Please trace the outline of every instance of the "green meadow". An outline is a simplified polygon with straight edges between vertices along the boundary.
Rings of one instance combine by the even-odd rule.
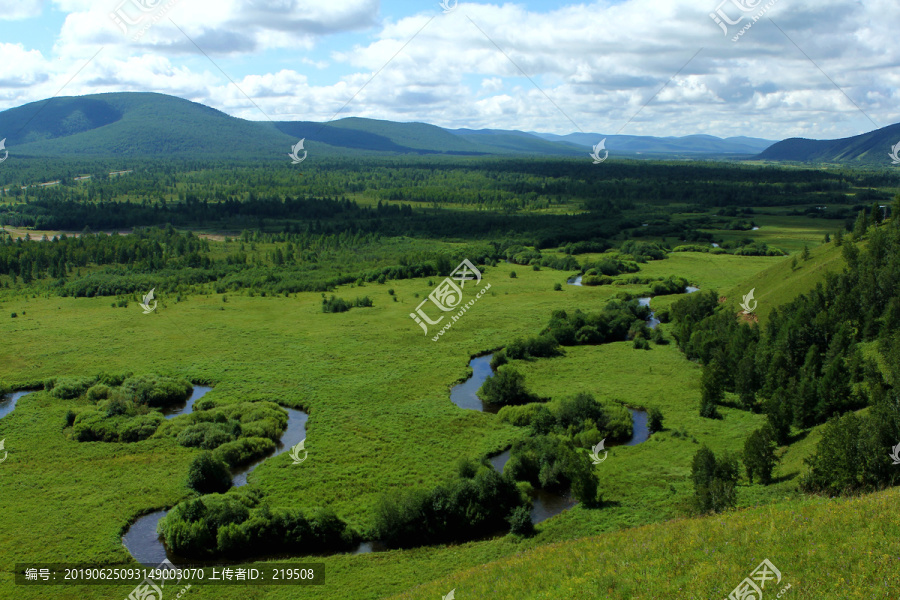
[[[0,200],[0,354],[0,389],[33,389],[0,424],[7,459],[0,464],[0,600],[126,599],[133,584],[29,587],[12,581],[17,563],[75,563],[85,566],[136,565],[121,539],[135,519],[197,497],[187,478],[200,451],[165,433],[191,417],[177,416],[145,440],[128,443],[75,441],[73,421],[85,409],[98,417],[111,406],[86,393],[64,400],[50,380],[124,374],[169,376],[213,387],[194,411],[263,401],[306,411],[306,460],[297,466],[286,452],[266,459],[249,475],[248,490],[259,492],[271,511],[329,509],[366,541],[376,537],[385,504],[461,482],[461,459],[477,461],[538,438],[569,441],[562,425],[547,436],[453,404],[449,390],[472,375],[471,359],[541,335],[557,311],[599,313],[612,300],[645,296],[652,285],[669,293],[687,283],[717,295],[673,293],[653,296],[649,307],[658,313],[701,299],[713,314],[693,323],[695,332],[741,358],[747,328],[779,323],[775,310],[844,270],[855,258],[824,238],[895,193],[893,177],[835,170],[757,168],[732,163],[609,161],[600,172],[587,162],[421,156],[309,167],[301,176],[281,165],[197,165],[182,173],[168,160],[138,168],[131,176],[31,191]],[[784,598],[897,598],[897,488],[857,497],[814,496],[799,489],[826,427],[788,424],[770,485],[750,481],[740,466],[733,507],[720,514],[696,516],[692,463],[700,448],[741,456],[746,442],[775,412],[752,402],[772,398],[757,385],[748,401],[730,390],[712,402],[722,419],[700,417],[701,398],[710,388],[710,362],[690,361],[674,339],[685,321],[665,322],[645,341],[638,313],[628,313],[621,341],[575,345],[565,345],[558,356],[509,360],[530,394],[555,400],[588,393],[601,402],[662,413],[663,427],[637,446],[609,445],[607,459],[591,468],[599,484],[599,502],[581,502],[526,532],[500,534],[463,543],[374,552],[279,557],[277,562],[320,563],[321,586],[218,586],[196,583],[180,597],[186,600],[356,600],[437,598],[520,600],[723,598],[766,557],[783,572]],[[464,256],[479,264],[487,292],[435,341],[441,322],[424,333],[410,315]],[[897,370],[874,332],[875,311],[855,368],[895,382]],[[884,247],[888,221],[859,230],[859,248]],[[63,232],[132,230],[133,234],[36,241]],[[152,287],[159,305],[145,315],[138,301]],[[752,291],[758,305],[752,317],[741,316],[741,302]],[[573,286],[566,281],[581,272],[603,286]],[[466,302],[480,289],[471,282],[463,289]],[[578,448],[568,455],[585,460],[591,448]],[[826,202],[838,213],[809,213]],[[37,177],[38,168],[3,177]],[[879,380],[857,378],[855,391]]]
[[[105,372],[159,373],[214,385],[205,400],[217,404],[266,400],[309,411],[306,445],[310,459],[295,468],[286,454],[266,460],[250,477],[250,485],[265,491],[271,505],[307,509],[329,506],[363,535],[372,526],[373,510],[381,495],[415,487],[429,488],[450,478],[460,457],[476,458],[503,450],[525,433],[485,413],[463,410],[450,403],[449,388],[469,375],[469,357],[541,332],[554,309],[594,311],[621,290],[637,293],[646,285],[552,288],[566,279],[566,272],[501,263],[483,270],[491,289],[436,343],[408,315],[431,290],[427,278],[343,286],[334,291],[339,297],[370,296],[375,306],[336,314],[322,313],[320,293],[299,293],[284,297],[196,294],[176,299],[161,293],[159,309],[145,316],[136,304],[114,309],[107,298],[5,297],[1,307],[6,317],[0,320],[0,336],[10,343],[0,370],[0,379],[18,387],[55,376],[85,376]],[[636,351],[629,341],[604,345],[569,347],[561,357],[516,362],[532,392],[557,398],[587,390],[601,399],[663,411],[665,429],[636,447],[611,447],[609,459],[597,467],[603,500],[601,508],[576,507],[540,524],[534,538],[502,537],[455,546],[324,557],[326,584],[315,588],[240,588],[193,585],[190,598],[383,598],[423,584],[435,591],[433,580],[451,583],[483,564],[603,532],[632,539],[634,527],[676,519],[684,514],[692,491],[688,479],[692,456],[702,442],[716,450],[740,451],[745,437],[764,422],[763,416],[723,407],[724,421],[701,419],[697,412],[700,370],[672,344]],[[0,521],[16,562],[73,562],[100,565],[131,561],[119,538],[137,516],[172,506],[190,494],[183,482],[193,451],[162,437],[129,444],[72,441],[63,432],[65,413],[84,400],[62,401],[42,391],[25,397],[0,426],[11,459],[0,470]],[[778,272],[790,258],[743,257],[686,252],[641,265],[642,276],[680,275],[703,289],[734,289],[763,273]],[[798,496],[794,480],[812,447],[809,439],[781,450],[784,459],[774,486],[741,484],[738,491],[739,508]],[[128,586],[14,587],[8,561],[0,579],[4,598],[104,598],[127,595]],[[536,590],[530,595],[504,583],[489,594],[500,599],[564,597]],[[642,597],[630,588],[609,589],[611,597]],[[657,311],[680,296],[662,296],[651,302]],[[765,284],[760,282],[758,297],[763,306]]]

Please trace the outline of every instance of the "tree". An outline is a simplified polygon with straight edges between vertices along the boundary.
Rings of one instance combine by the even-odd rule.
[[[518,506],[507,519],[510,524],[510,530],[512,534],[528,537],[535,533],[534,525],[531,519],[531,511],[525,506]]]
[[[735,374],[735,391],[738,395],[742,404],[746,409],[755,411],[757,409],[756,402],[756,393],[758,389],[758,376],[753,352],[747,351],[738,363],[737,370]]]
[[[771,482],[773,469],[778,460],[775,452],[777,447],[774,437],[774,432],[768,424],[760,429],[753,432],[746,440],[744,446],[743,459],[748,479],[752,484],[755,474],[760,482],[766,485]]]
[[[810,258],[810,254],[809,249],[807,245],[804,245],[803,249],[801,253],[801,259],[804,261],[808,261]]]
[[[877,201],[873,203],[871,211],[872,213],[872,220],[876,225],[880,225],[884,219],[884,212]]]
[[[194,459],[189,468],[187,484],[192,489],[202,494],[222,493],[228,490],[232,484],[231,475],[224,461],[215,457],[209,452],[203,452]]]
[[[724,398],[724,376],[717,360],[713,359],[703,369],[701,377],[701,393],[700,416],[707,418],[720,418],[716,407],[716,403],[721,402]]]
[[[664,417],[659,409],[655,407],[651,407],[648,412],[648,427],[651,432],[658,432],[663,430],[663,421]]]
[[[857,241],[864,237],[869,226],[869,222],[867,213],[865,209],[861,209],[854,225],[853,236],[854,241]]]
[[[693,459],[691,476],[694,486],[694,505],[701,513],[720,512],[736,505],[736,494],[735,487],[738,477],[738,462],[735,457],[727,453],[717,460],[714,453],[704,445],[698,450]]]
[[[827,244],[831,242],[831,238],[829,234],[827,232],[824,237],[824,243]]]
[[[489,377],[478,391],[478,395],[486,402],[501,406],[507,405],[524,404],[537,399],[525,388],[523,375],[509,365],[496,373],[493,377]]]
[[[835,232],[834,242],[836,247],[840,247],[843,243],[843,230],[840,229]]]
[[[767,421],[774,431],[775,438],[779,444],[786,444],[789,440],[791,424],[793,420],[792,408],[790,402],[785,398],[785,394],[783,390],[779,389],[769,399],[764,402],[764,411],[767,417]]]

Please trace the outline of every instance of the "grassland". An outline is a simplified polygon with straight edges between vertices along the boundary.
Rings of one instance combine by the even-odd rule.
[[[440,597],[454,587],[458,598],[503,598],[529,600],[592,600],[599,598],[647,600],[724,598],[767,557],[781,573],[781,581],[768,581],[763,598],[773,598],[784,589],[783,599],[894,600],[900,583],[900,575],[895,564],[900,545],[900,521],[896,508],[900,495],[896,489],[859,498],[828,499],[818,498],[780,502],[739,512],[700,519],[688,519],[656,524],[533,549],[485,566],[469,569],[395,596],[394,600],[422,600]]]
[[[372,524],[373,508],[381,495],[412,487],[431,487],[452,477],[458,457],[476,458],[506,447],[524,434],[489,414],[459,409],[450,402],[448,388],[466,376],[469,356],[541,331],[554,309],[593,311],[620,290],[637,292],[646,286],[552,287],[565,281],[565,272],[504,264],[484,270],[492,289],[436,343],[424,335],[408,315],[431,290],[427,278],[337,289],[338,297],[371,296],[376,306],[337,314],[321,313],[321,294],[301,293],[287,297],[195,295],[178,302],[163,295],[158,311],[144,316],[138,307],[112,308],[108,299],[5,296],[0,309],[0,337],[8,342],[0,368],[0,380],[20,385],[50,377],[125,371],[180,376],[216,385],[207,398],[219,403],[266,399],[308,411],[306,463],[298,470],[286,454],[267,461],[252,473],[250,484],[264,491],[272,505],[309,509],[328,505],[364,534]],[[423,584],[410,598],[440,597],[456,586],[458,598],[525,598],[632,597],[708,597],[712,591],[724,595],[764,557],[799,540],[809,545],[776,561],[783,571],[817,578],[816,569],[835,565],[854,538],[810,524],[791,512],[841,528],[859,524],[841,508],[851,505],[814,500],[754,509],[739,517],[733,530],[725,516],[621,530],[680,517],[688,505],[690,460],[700,443],[737,452],[763,417],[725,408],[722,422],[698,417],[699,369],[670,344],[638,352],[628,342],[604,346],[567,348],[567,356],[521,364],[531,390],[555,397],[587,391],[634,406],[661,408],[667,429],[640,446],[613,448],[600,469],[605,505],[599,509],[575,508],[541,525],[535,537],[523,540],[511,536],[450,547],[324,557],[327,584],[317,588],[250,588],[193,586],[188,598],[287,598],[364,599],[388,597]],[[193,452],[161,438],[130,444],[76,443],[62,432],[64,414],[77,401],[60,401],[42,392],[25,397],[0,426],[10,458],[0,468],[0,517],[8,559],[0,567],[0,598],[125,598],[131,586],[14,588],[9,570],[14,562],[58,561],[105,564],[129,561],[119,537],[137,515],[173,505],[189,493],[183,482]],[[784,269],[791,259],[676,253],[666,260],[642,264],[643,275],[680,275],[704,289],[742,289],[761,272],[759,300],[768,280],[779,283],[779,300],[815,282],[812,278],[797,282]],[[738,499],[741,508],[796,497],[794,480],[815,437],[786,448],[774,486],[740,485]],[[879,575],[897,515],[885,521],[886,534],[872,537],[873,564],[860,566],[868,580]],[[803,269],[835,264],[834,250],[823,249]],[[529,590],[528,564],[552,572]],[[653,308],[664,307],[679,296],[655,298]],[[751,541],[761,550],[759,560],[747,558]],[[604,532],[605,537],[556,544]],[[781,536],[782,523],[794,536]],[[828,556],[833,543],[839,556]]]

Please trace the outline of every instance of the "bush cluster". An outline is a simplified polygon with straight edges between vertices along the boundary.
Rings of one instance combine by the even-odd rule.
[[[448,485],[437,487],[429,491],[419,490],[405,493],[384,495],[377,508],[373,532],[377,538],[390,547],[411,547],[424,545],[465,541],[507,529],[516,509],[527,506],[513,480],[505,474],[501,475],[488,465],[481,464],[476,466],[468,465],[461,469],[460,477]]]
[[[206,558],[214,556],[226,556],[230,558],[241,558],[282,553],[303,554],[350,550],[356,542],[357,536],[348,525],[328,509],[320,509],[308,515],[298,509],[272,509],[261,498],[260,493],[242,488],[232,493],[206,495],[180,503],[159,522],[159,530],[168,548],[178,555],[193,558]]]
[[[373,302],[368,296],[358,297],[355,300],[347,301],[341,298],[337,298],[333,295],[328,299],[323,298],[322,305],[322,311],[325,313],[336,313],[345,312],[355,307],[369,307],[373,306]]]

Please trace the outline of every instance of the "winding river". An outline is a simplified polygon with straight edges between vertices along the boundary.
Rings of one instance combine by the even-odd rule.
[[[167,514],[168,510],[159,510],[140,517],[129,527],[122,538],[122,543],[137,562],[149,566],[159,565],[167,558],[175,564],[185,562],[168,554],[162,540],[157,533],[158,522]],[[487,378],[494,374],[490,366],[491,355],[473,358],[469,363],[474,373],[467,380],[453,387],[450,393],[451,400],[460,408],[496,413],[500,408],[484,404],[476,393]],[[246,466],[232,471],[234,487],[246,485],[248,476],[263,461],[287,451],[306,437],[306,425],[309,415],[303,411],[282,407],[288,414],[288,424],[274,452],[268,456]],[[537,524],[575,505],[576,501],[570,495],[561,495],[538,489],[533,499],[532,522]],[[192,394],[183,406],[166,408],[163,412],[167,420],[191,412],[195,403],[213,388],[198,385],[194,387]],[[630,408],[633,416],[633,437],[624,445],[636,445],[650,437],[647,428],[647,413]],[[16,392],[0,397],[0,418],[11,413],[19,399],[33,391]],[[367,541],[360,544],[354,555],[387,549],[377,541]],[[490,462],[501,473],[511,453],[507,451],[490,458]]]
[[[469,364],[473,371],[472,376],[464,382],[453,387],[450,394],[451,401],[461,408],[493,413],[499,412],[499,407],[485,403],[475,394],[487,378],[493,375],[493,371],[489,365],[493,354],[472,358]],[[565,511],[577,503],[570,494],[559,494],[541,489],[535,489],[531,517],[532,523],[537,524]],[[622,445],[632,446],[646,441],[650,434],[648,427],[648,414],[644,411],[629,408],[633,419],[633,433],[631,438]],[[489,461],[497,471],[501,473],[510,457],[510,449],[490,458]]]
[[[652,310],[647,320],[647,326],[652,329],[656,328],[661,322],[655,316],[655,312]],[[650,307],[651,297],[643,297],[638,298],[639,304]],[[684,293],[690,294],[699,291],[700,287],[687,286]]]
[[[167,514],[168,510],[160,510],[140,517],[130,526],[122,538],[123,544],[135,560],[144,565],[155,566],[167,558],[174,564],[179,564],[179,558],[167,554],[166,548],[157,532],[157,524]],[[246,485],[249,474],[263,461],[287,451],[306,437],[306,425],[309,415],[303,411],[282,407],[288,414],[288,424],[273,453],[245,466],[232,470],[233,486],[238,487]],[[212,389],[208,387],[195,386],[193,393],[184,406],[164,411],[167,419],[191,412],[193,404]]]
[[[171,419],[177,416],[191,412],[196,401],[201,398],[213,388],[209,387],[195,385],[192,393],[188,400],[181,406],[168,407],[162,411],[166,419]]]

